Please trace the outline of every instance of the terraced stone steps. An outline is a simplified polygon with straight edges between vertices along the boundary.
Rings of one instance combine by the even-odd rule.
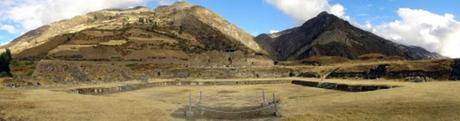
[[[253,80],[249,81],[170,81],[158,82],[142,83],[125,85],[112,87],[100,87],[78,88],[74,89],[66,90],[68,92],[87,95],[104,95],[117,93],[136,90],[155,87],[178,86],[203,86],[224,85],[247,85],[270,84],[292,84],[311,87],[319,88],[336,90],[350,92],[359,92],[374,91],[383,89],[387,89],[394,88],[400,86],[380,85],[356,85],[346,84],[327,82],[307,81],[303,80]]]
[[[222,85],[247,85],[268,84],[276,84],[291,83],[291,80],[256,80],[252,81],[171,81],[157,82],[143,83],[126,85],[113,87],[100,87],[80,88],[68,90],[69,92],[78,93],[76,94],[95,95],[103,95],[116,93],[130,91],[148,88],[155,87],[176,86],[201,86]]]
[[[380,85],[354,85],[337,83],[327,82],[306,81],[300,80],[295,80],[291,83],[294,84],[303,86],[314,87],[319,88],[336,90],[350,92],[359,92],[374,91],[383,89],[387,89],[399,87],[399,86]]]

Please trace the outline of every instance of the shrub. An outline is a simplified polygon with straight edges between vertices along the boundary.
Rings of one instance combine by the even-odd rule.
[[[11,53],[9,49],[6,49],[6,51],[0,54],[0,73],[4,73],[4,75],[12,77],[12,75],[10,69],[10,65],[12,58]]]

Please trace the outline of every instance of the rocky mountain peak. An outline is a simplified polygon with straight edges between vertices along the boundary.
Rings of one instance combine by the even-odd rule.
[[[318,19],[325,21],[323,22],[332,21],[337,21],[342,20],[342,19],[336,16],[325,11],[322,12],[317,15],[317,16],[310,20],[314,20],[315,18]]]
[[[301,27],[302,28],[313,28],[324,29],[328,30],[338,28],[346,28],[353,25],[348,24],[350,23],[334,15],[327,12],[321,12],[320,14],[304,23]]]
[[[179,2],[177,2],[171,5],[170,6],[170,7],[177,8],[186,8],[194,6],[196,6],[192,4],[187,2],[181,1]]]
[[[196,5],[191,4],[187,2],[177,2],[175,3],[170,5],[166,5],[160,6],[156,8],[157,11],[166,10],[171,12],[176,11],[189,9],[190,8],[196,6]]]

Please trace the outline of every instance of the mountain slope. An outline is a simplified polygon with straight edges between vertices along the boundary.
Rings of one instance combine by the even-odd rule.
[[[208,53],[213,51],[217,51],[229,53],[236,52],[241,52],[243,56],[248,56],[267,53],[255,42],[252,36],[226,21],[221,17],[205,8],[193,5],[183,2],[179,2],[169,6],[161,6],[153,10],[142,7],[138,7],[130,9],[110,9],[93,12],[88,14],[46,25],[38,29],[31,31],[16,39],[2,48],[10,48],[16,58],[38,59],[45,58],[55,59],[86,60],[139,60],[165,58],[172,58],[186,60],[191,59],[189,55]]]
[[[411,47],[398,44],[382,38],[372,33],[365,31],[353,26],[346,21],[326,12],[322,12],[317,16],[308,21],[301,26],[291,29],[270,35],[266,34],[260,35],[256,38],[257,42],[266,46],[262,46],[273,55],[276,60],[297,60],[314,56],[338,56],[355,59],[362,55],[374,53],[379,53],[388,56],[399,56],[408,59],[423,59],[436,58],[440,57],[438,54],[432,53],[418,47]]]

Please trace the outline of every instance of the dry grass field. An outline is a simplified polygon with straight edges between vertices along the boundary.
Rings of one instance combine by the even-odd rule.
[[[203,97],[202,103],[209,106],[234,107],[242,107],[260,104],[262,89],[266,92],[267,98],[271,98],[271,93],[275,93],[280,99],[280,108],[282,116],[277,118],[253,119],[254,120],[320,121],[451,121],[460,120],[460,87],[460,82],[433,82],[419,83],[376,81],[328,80],[325,81],[358,84],[371,84],[376,83],[403,86],[396,88],[366,92],[347,92],[300,86],[291,84],[234,85],[218,86],[179,86],[157,87],[112,94],[108,95],[84,95],[65,92],[60,90],[77,87],[55,87],[19,89],[0,88],[0,121],[99,121],[146,121],[185,120],[171,116],[174,112],[187,104],[189,94],[193,94],[193,100],[197,99],[199,92],[202,91]],[[101,86],[120,85],[118,84],[107,84]]]

